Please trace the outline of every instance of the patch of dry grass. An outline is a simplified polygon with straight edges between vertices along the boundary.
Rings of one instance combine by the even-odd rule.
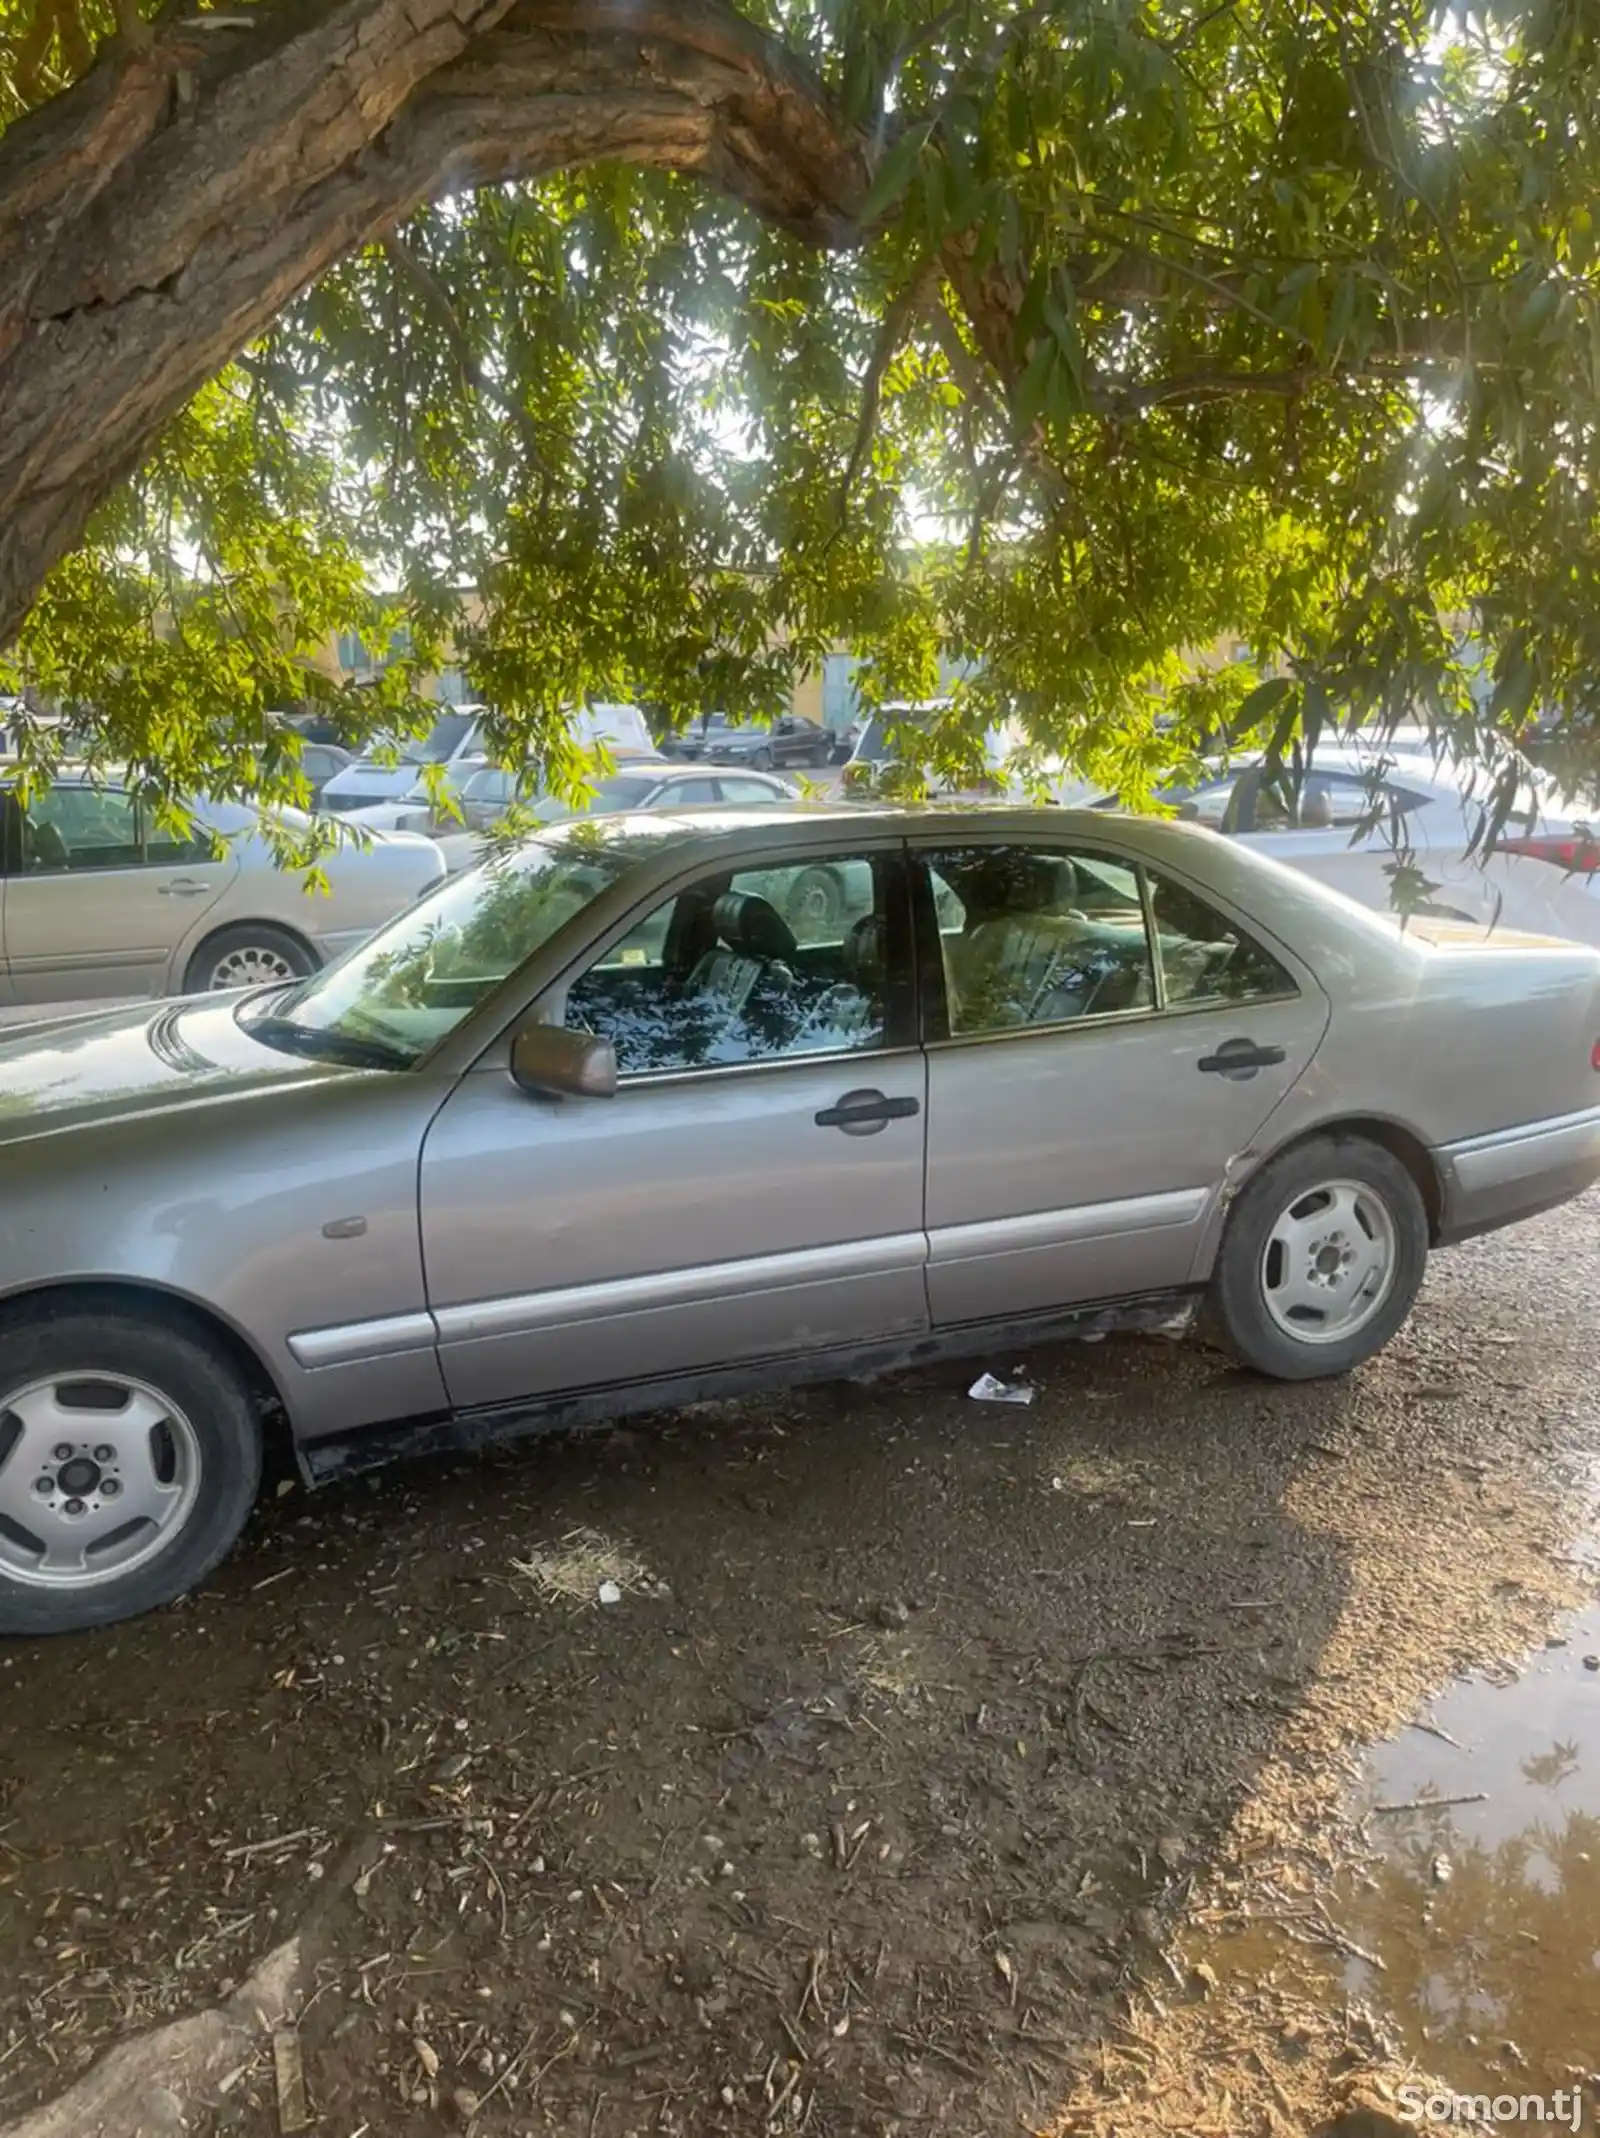
[[[641,1561],[613,1540],[592,1528],[580,1527],[566,1533],[553,1546],[537,1548],[524,1559],[511,1559],[511,1569],[547,1601],[561,1603],[575,1609],[599,1605],[603,1585],[610,1583],[622,1594],[654,1592],[659,1587]]]

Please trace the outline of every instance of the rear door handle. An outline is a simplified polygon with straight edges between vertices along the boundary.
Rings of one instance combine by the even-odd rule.
[[[891,1120],[915,1117],[920,1111],[920,1102],[912,1097],[890,1097],[875,1090],[866,1089],[848,1092],[833,1106],[818,1112],[814,1117],[817,1126],[836,1128],[847,1134],[862,1135],[881,1132]]]
[[[191,879],[176,879],[158,886],[159,895],[186,897],[204,895],[208,888],[204,883]]]
[[[1214,1054],[1199,1059],[1198,1068],[1201,1073],[1216,1074],[1238,1081],[1250,1079],[1263,1067],[1281,1065],[1286,1059],[1285,1049],[1277,1046],[1261,1046],[1245,1037],[1224,1042]]]

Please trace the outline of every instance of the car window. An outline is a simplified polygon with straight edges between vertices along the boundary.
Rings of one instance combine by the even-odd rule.
[[[336,1059],[366,1050],[379,1065],[404,1067],[455,1029],[505,980],[600,896],[680,836],[652,826],[650,818],[626,818],[552,831],[455,878],[405,912],[351,954],[267,1005],[266,1043]]]
[[[461,790],[463,800],[484,803],[509,804],[515,795],[516,775],[499,767],[485,767],[472,774]]]
[[[1177,812],[1180,820],[1199,823],[1214,829],[1221,828],[1234,792],[1236,780],[1230,776],[1202,786],[1180,803]]]
[[[660,782],[657,776],[652,774],[613,775],[596,782],[588,807],[593,813],[621,812],[648,806]]]
[[[1207,1003],[1236,1004],[1293,996],[1298,990],[1290,974],[1259,941],[1187,888],[1154,870],[1146,874],[1162,969],[1164,1003],[1167,1008],[1196,1007]]]
[[[1274,772],[1262,771],[1254,795],[1254,831],[1321,830],[1349,833],[1397,816],[1418,805],[1421,798],[1384,781],[1354,773],[1312,771],[1306,775],[1297,795],[1292,774],[1286,768]]]
[[[656,806],[667,807],[696,805],[715,802],[719,799],[717,782],[710,778],[698,778],[673,782],[662,787],[656,798]]]
[[[132,797],[118,790],[63,785],[33,796],[25,806],[22,863],[24,873],[35,874],[122,869],[138,867],[141,859],[137,818]]]
[[[885,1045],[889,1019],[888,904],[895,860],[846,854],[702,878],[647,916],[566,991],[565,1023],[612,1040],[623,1077],[733,1066],[823,1054],[864,1053]]]
[[[991,845],[935,851],[925,856],[938,914],[950,1030],[955,1037],[1058,1024],[1086,1017],[1151,1008],[1157,996],[1137,869],[1108,857],[1039,846]]]
[[[785,799],[784,790],[758,778],[722,776],[718,782],[721,798],[728,803],[741,805],[766,804]]]
[[[425,738],[407,740],[399,752],[402,763],[422,765],[444,763],[463,752],[470,739],[476,739],[478,727],[476,716],[463,712],[441,714]]]

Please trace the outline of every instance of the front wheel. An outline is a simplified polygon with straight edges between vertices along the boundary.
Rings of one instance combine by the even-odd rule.
[[[306,977],[316,970],[316,960],[306,944],[288,931],[268,923],[247,923],[224,928],[204,942],[191,960],[186,976],[185,991],[191,993],[234,990],[291,981]]]
[[[109,1624],[169,1602],[201,1581],[234,1543],[255,1499],[262,1461],[259,1419],[249,1391],[229,1359],[202,1338],[125,1313],[42,1309],[36,1319],[12,1319],[0,1331],[0,1635],[43,1635]]]
[[[1225,1344],[1245,1363],[1274,1378],[1297,1380],[1340,1375],[1379,1351],[1406,1321],[1425,1271],[1429,1240],[1427,1213],[1413,1176],[1389,1150],[1357,1137],[1325,1136],[1292,1149],[1263,1168],[1242,1192],[1230,1216],[1212,1282],[1210,1314]]]

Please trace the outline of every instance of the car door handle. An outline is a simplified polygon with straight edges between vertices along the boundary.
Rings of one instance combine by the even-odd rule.
[[[1201,1073],[1218,1074],[1233,1080],[1244,1080],[1254,1076],[1260,1068],[1282,1064],[1286,1060],[1285,1049],[1277,1046],[1260,1046],[1245,1037],[1224,1042],[1214,1054],[1199,1059],[1198,1068]]]
[[[869,1089],[848,1092],[833,1106],[818,1112],[815,1116],[816,1126],[837,1128],[847,1134],[861,1135],[881,1132],[891,1120],[915,1117],[920,1111],[920,1101],[911,1097],[889,1097],[878,1091]]]
[[[185,897],[191,897],[205,894],[208,889],[207,885],[194,879],[176,879],[158,886],[159,895]]]

